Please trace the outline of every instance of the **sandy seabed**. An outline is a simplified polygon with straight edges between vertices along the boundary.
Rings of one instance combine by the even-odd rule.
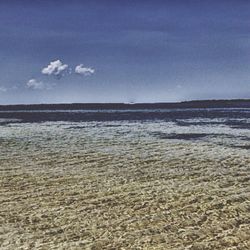
[[[250,249],[250,155],[244,138],[250,135],[249,130],[233,129],[217,126],[178,127],[172,123],[156,122],[104,122],[100,123],[88,122],[77,123],[61,122],[47,123],[8,124],[0,127],[0,249],[159,249]],[[199,139],[164,138],[165,134],[186,133],[208,133],[208,131],[213,133]],[[241,143],[241,147],[233,147]]]

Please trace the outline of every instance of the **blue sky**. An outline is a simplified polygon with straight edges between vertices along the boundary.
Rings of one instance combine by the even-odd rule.
[[[19,103],[96,102],[147,102],[178,101],[196,99],[242,98],[250,98],[250,1],[245,0],[209,1],[188,0],[162,1],[117,0],[81,1],[48,1],[8,0],[0,2],[0,104]]]

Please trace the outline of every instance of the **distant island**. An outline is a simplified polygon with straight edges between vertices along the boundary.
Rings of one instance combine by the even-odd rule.
[[[106,110],[117,109],[121,110],[150,109],[174,109],[178,108],[182,109],[189,108],[250,108],[250,99],[232,99],[230,100],[197,100],[178,102],[170,102],[148,103],[74,103],[52,104],[26,104],[4,105],[0,105],[0,111],[6,111],[27,110],[96,110],[94,109]]]

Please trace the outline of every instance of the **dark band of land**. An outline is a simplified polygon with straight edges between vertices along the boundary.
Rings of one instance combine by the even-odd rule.
[[[230,100],[199,100],[179,102],[171,102],[153,103],[82,103],[48,104],[29,104],[7,105],[0,105],[0,111],[21,110],[87,110],[96,109],[105,110],[118,109],[122,110],[129,109],[133,110],[136,109],[165,109],[188,108],[250,108],[250,99],[234,99]]]

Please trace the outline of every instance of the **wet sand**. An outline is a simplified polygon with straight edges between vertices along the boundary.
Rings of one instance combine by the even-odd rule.
[[[247,130],[215,125],[191,126],[178,126],[170,122],[85,122],[78,123],[70,122],[20,123],[6,124],[0,127],[0,243],[1,249],[181,249],[250,249],[250,152],[248,148],[250,132]]]

